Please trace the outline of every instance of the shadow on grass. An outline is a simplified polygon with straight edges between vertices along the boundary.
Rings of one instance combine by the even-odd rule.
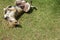
[[[20,25],[16,25],[15,28],[22,28],[22,26]]]

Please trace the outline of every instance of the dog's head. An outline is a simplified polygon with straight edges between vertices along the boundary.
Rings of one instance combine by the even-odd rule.
[[[19,22],[17,20],[13,19],[11,20],[8,21],[8,22],[10,26],[18,26],[19,24]]]

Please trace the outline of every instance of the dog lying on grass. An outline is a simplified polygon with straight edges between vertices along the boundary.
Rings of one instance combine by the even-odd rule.
[[[37,8],[34,6],[32,6],[32,1],[29,2],[31,3],[24,1],[26,0],[16,0],[15,2],[16,6],[21,7],[24,12],[28,12],[30,9],[31,8]]]
[[[15,7],[13,6],[9,6],[5,8],[4,7],[5,14],[4,15],[4,19],[6,19],[10,25],[15,25],[13,26],[19,25],[19,24],[15,17],[21,14],[23,10],[20,8],[16,6]]]
[[[17,3],[20,1],[17,2],[16,0],[16,6],[6,6],[8,7],[4,8],[5,14],[4,15],[4,19],[6,19],[11,26],[15,26],[20,24],[19,23],[17,19],[16,21],[16,17],[18,17],[18,15],[19,15],[23,12],[27,12],[32,8],[34,8],[34,6],[32,6],[27,2],[25,2],[24,0],[19,2],[21,2],[21,4]],[[18,4],[19,4],[19,5],[18,6]]]

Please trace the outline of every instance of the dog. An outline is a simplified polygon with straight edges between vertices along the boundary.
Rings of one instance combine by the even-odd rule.
[[[4,19],[7,20],[10,25],[13,26],[19,25],[19,23],[17,19],[16,21],[16,17],[18,17],[18,15],[19,15],[23,12],[27,12],[32,8],[30,7],[34,8],[35,6],[30,5],[29,3],[24,0],[22,0],[18,1],[20,0],[16,1],[16,6],[6,6],[8,7],[4,8],[5,14],[4,15]]]
[[[29,2],[26,2],[26,0],[16,0],[15,3],[16,6],[21,7],[24,12],[30,12],[28,11],[32,8],[37,8],[34,6],[32,6],[32,0],[29,4]]]
[[[5,14],[4,15],[4,19],[6,19],[11,26],[14,25],[14,26],[19,25],[19,23],[16,19],[15,17],[21,14],[23,10],[19,7],[15,6],[16,7],[12,6],[7,6],[9,7],[4,8]]]

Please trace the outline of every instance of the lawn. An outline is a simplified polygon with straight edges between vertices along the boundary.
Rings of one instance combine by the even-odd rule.
[[[60,40],[60,0],[31,0],[33,1],[33,5],[37,7],[39,9],[37,10],[33,10],[32,13],[28,14],[29,13],[24,13],[19,20],[20,26],[20,27],[13,28],[9,28],[9,27],[8,23],[4,20],[3,15],[4,15],[4,11],[3,8],[9,5],[14,5],[14,1],[16,0],[0,0],[0,40],[9,40],[7,39],[12,40]],[[30,1],[28,0],[27,0],[28,2]]]

